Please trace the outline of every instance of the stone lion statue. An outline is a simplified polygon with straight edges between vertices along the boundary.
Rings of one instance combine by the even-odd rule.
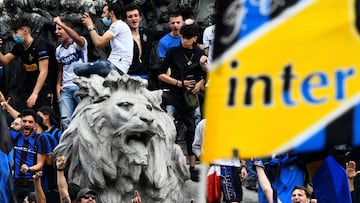
[[[130,77],[126,75],[121,77],[113,70],[106,79],[96,75],[92,75],[88,78],[84,77],[79,78],[76,82],[80,86],[79,94],[83,99],[75,111],[69,128],[64,132],[60,142],[54,152],[54,157],[63,155],[67,157],[67,167],[68,183],[75,183],[83,187],[91,187],[99,193],[98,203],[113,203],[130,202],[135,190],[139,191],[144,202],[183,202],[183,193],[182,187],[185,181],[190,178],[185,157],[179,145],[175,144],[176,130],[172,121],[164,111],[160,108],[162,91],[150,91],[146,89],[146,83],[140,78]]]

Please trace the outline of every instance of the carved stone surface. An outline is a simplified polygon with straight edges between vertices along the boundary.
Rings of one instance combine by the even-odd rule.
[[[92,187],[99,193],[99,203],[118,202],[130,202],[135,190],[139,191],[144,202],[183,202],[183,187],[185,180],[190,179],[185,157],[179,145],[175,144],[176,130],[172,120],[160,107],[162,91],[147,91],[146,84],[141,78],[133,78],[126,75],[120,78],[116,71],[112,71],[106,79],[93,74],[90,78],[81,77],[76,82],[80,87],[79,95],[83,98],[75,111],[70,126],[64,133],[59,145],[54,152],[54,157],[62,155],[68,157],[67,167],[68,171],[68,182],[77,184],[83,187]]]

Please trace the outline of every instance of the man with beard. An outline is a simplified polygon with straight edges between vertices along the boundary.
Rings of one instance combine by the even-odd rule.
[[[21,114],[21,131],[16,131],[10,130],[9,134],[11,138],[14,150],[14,176],[13,174],[14,182],[14,192],[18,202],[22,202],[26,195],[33,191],[34,191],[33,174],[31,173],[41,170],[43,167],[45,162],[46,154],[50,152],[51,150],[50,146],[46,138],[41,134],[36,134],[34,129],[36,114],[32,109],[24,109]]]

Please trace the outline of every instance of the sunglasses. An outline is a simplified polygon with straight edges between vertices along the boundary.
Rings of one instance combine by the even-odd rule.
[[[82,198],[87,199],[92,198],[90,199],[96,200],[96,195],[90,194],[84,194],[86,195],[82,196]]]

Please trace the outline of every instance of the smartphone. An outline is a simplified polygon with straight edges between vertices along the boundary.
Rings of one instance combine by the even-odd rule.
[[[186,75],[186,80],[194,80],[194,75]]]

